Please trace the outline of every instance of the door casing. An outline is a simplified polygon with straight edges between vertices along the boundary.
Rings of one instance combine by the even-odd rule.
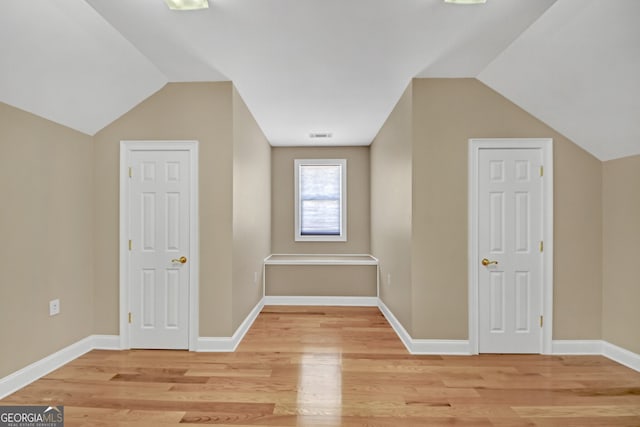
[[[468,292],[469,328],[469,345],[471,354],[479,354],[479,332],[478,263],[480,259],[478,249],[479,232],[478,215],[479,208],[477,187],[479,167],[479,150],[496,149],[541,149],[544,171],[542,202],[543,206],[542,213],[544,249],[542,255],[542,311],[544,318],[542,330],[542,354],[551,354],[552,350],[553,300],[553,140],[549,138],[475,138],[469,140],[468,167],[468,228],[469,232],[468,241],[468,274],[469,288]]]
[[[190,197],[189,216],[190,259],[187,265],[189,269],[189,351],[196,351],[199,332],[198,322],[199,316],[199,244],[198,239],[199,233],[198,212],[198,141],[157,141],[145,140],[133,141],[120,141],[120,188],[119,229],[120,233],[119,242],[119,290],[120,294],[119,309],[119,319],[120,349],[131,349],[128,318],[130,285],[128,272],[130,268],[128,242],[131,235],[129,220],[130,205],[129,188],[129,161],[130,153],[136,151],[188,151],[190,166]]]

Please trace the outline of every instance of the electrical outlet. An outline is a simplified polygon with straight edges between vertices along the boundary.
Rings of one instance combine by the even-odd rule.
[[[391,286],[391,273],[387,273],[387,285],[390,286]]]
[[[54,299],[49,302],[49,315],[51,316],[58,315],[60,312],[60,300],[58,299]]]

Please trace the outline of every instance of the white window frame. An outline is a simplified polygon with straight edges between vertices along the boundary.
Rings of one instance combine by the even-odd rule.
[[[294,159],[295,215],[295,226],[294,233],[296,242],[347,242],[347,159]],[[315,166],[313,165],[332,166],[340,166],[341,182],[340,208],[341,208],[340,228],[341,232],[339,235],[301,235],[301,214],[300,191],[300,170],[301,166]]]

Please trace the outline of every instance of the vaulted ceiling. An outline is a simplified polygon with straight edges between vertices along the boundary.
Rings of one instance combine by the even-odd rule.
[[[640,4],[640,0],[488,0],[485,5],[465,6],[446,4],[441,0],[210,0],[209,10],[183,12],[170,11],[162,0],[70,0],[36,1],[3,1],[0,24],[0,101],[92,135],[170,82],[232,80],[272,145],[315,145],[311,132],[330,132],[334,136],[322,145],[369,145],[412,77],[475,77],[577,143],[603,161],[640,153]]]

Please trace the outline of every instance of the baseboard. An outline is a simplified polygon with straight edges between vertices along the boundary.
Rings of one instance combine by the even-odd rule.
[[[259,301],[235,332],[232,337],[199,337],[197,351],[208,352],[234,352],[265,305],[343,305],[378,306],[381,311],[404,345],[411,354],[460,355],[470,355],[470,349],[468,340],[435,340],[413,339],[383,301],[373,297],[358,298],[348,297],[304,297],[266,297]],[[81,340],[19,370],[5,377],[0,379],[0,400],[90,351],[95,349],[108,350],[120,350],[120,337],[116,335],[92,335]],[[601,355],[636,371],[640,372],[640,355],[602,340],[554,340],[552,344],[552,355]],[[291,298],[293,302],[284,302]],[[371,298],[376,304],[371,304]],[[315,299],[322,298],[322,302]]]
[[[0,379],[0,400],[33,382],[90,351],[95,349],[106,350],[121,350],[120,335],[91,335],[52,354],[21,369],[5,377]],[[203,337],[198,340],[199,347],[197,351],[234,351],[258,315],[264,305],[263,300],[260,300],[247,317],[237,329],[232,337],[212,338]]]
[[[67,363],[88,352],[93,349],[93,338],[89,336],[54,353],[19,370],[1,379],[0,380],[0,400],[20,389],[35,381]]]
[[[470,355],[470,345],[468,340],[449,340],[413,339],[395,316],[382,300],[379,300],[379,308],[404,345],[411,354],[422,355]]]
[[[640,355],[606,341],[600,340],[554,340],[552,344],[552,355],[598,355],[606,357],[614,361],[630,368],[636,371],[640,372]]]
[[[602,355],[616,362],[626,366],[636,371],[640,372],[640,355],[605,341],[602,346],[603,348]]]
[[[552,340],[552,355],[603,355],[603,341],[599,340]]]
[[[197,347],[195,351],[200,352],[233,352],[235,347],[238,345],[234,342],[233,337],[199,337],[197,340]]]
[[[466,356],[471,355],[470,350],[470,344],[468,340],[419,339],[413,339],[412,344],[412,349],[411,353],[417,355],[464,355]]]
[[[88,352],[95,349],[110,350],[120,350],[120,338],[116,335],[93,335],[85,338],[58,351],[15,372],[1,379],[0,380],[0,400],[7,396],[35,381]]]
[[[392,328],[396,333],[407,350],[412,354],[412,338],[396,317],[395,317],[391,311],[384,303],[380,298],[378,301],[378,306],[380,310],[389,323]]]
[[[264,305],[295,305],[324,306],[361,306],[374,307],[378,306],[378,297],[364,297],[342,296],[264,296]]]
[[[264,306],[264,297],[256,305],[241,324],[236,330],[232,337],[199,337],[196,351],[201,352],[234,352],[238,346]]]
[[[120,339],[120,335],[93,335],[90,337],[92,340],[92,349],[99,350],[122,350]]]

